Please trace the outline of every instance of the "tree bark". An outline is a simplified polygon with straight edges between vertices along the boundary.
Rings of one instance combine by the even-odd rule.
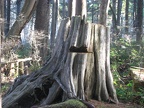
[[[49,26],[50,15],[49,11],[50,13],[49,8],[50,4],[50,0],[42,0],[40,1],[39,1],[36,9],[36,13],[35,28],[35,34],[36,42],[37,40],[40,44],[36,50],[39,50],[39,56],[41,57],[42,65],[45,61],[46,57],[48,54],[48,38],[49,30],[48,32]]]
[[[76,0],[69,0],[68,5],[68,17],[72,18],[70,17],[75,16],[76,8]]]
[[[137,7],[137,0],[133,0],[133,27],[137,26],[136,25],[136,15],[137,11],[136,13]]]
[[[33,11],[34,11],[37,4],[38,0],[26,0],[24,5],[21,11],[21,14],[19,15],[11,28],[8,33],[7,36],[8,37],[15,36],[13,37],[18,36],[19,38],[20,33],[24,27],[25,25],[30,19],[32,15]]]
[[[86,20],[87,16],[87,7],[86,0],[69,0],[68,5],[68,15],[71,19],[72,16],[80,15],[82,19]]]
[[[76,3],[76,15],[80,15],[82,19],[86,19],[87,17],[87,5],[86,0],[77,0]]]
[[[4,0],[0,0],[0,59],[1,57],[1,50],[2,48],[1,49],[2,45],[2,38],[4,34]],[[0,92],[0,108],[2,108],[2,99],[1,96],[2,98],[2,93]],[[0,71],[0,83],[1,81],[1,69]],[[1,58],[0,60],[0,68],[1,66]],[[1,92],[1,82],[0,84],[0,90]]]
[[[121,13],[122,5],[122,0],[118,0],[117,7],[117,25],[120,26]]]
[[[58,19],[59,11],[58,13],[59,9],[59,0],[54,0],[53,3],[53,5],[52,10],[53,8],[52,13],[52,19],[51,32],[50,41],[51,39],[50,43],[51,42],[50,46],[51,50],[53,50],[55,45],[54,46],[55,42],[56,34],[56,28],[58,23]]]
[[[142,42],[142,38],[143,24],[143,0],[138,0],[137,3],[137,8],[136,21],[136,40],[139,44],[140,43]]]
[[[126,0],[126,4],[125,13],[125,34],[128,34],[128,29],[129,31],[128,27],[128,23],[129,19],[128,14],[129,16],[129,9],[128,11],[129,7],[129,0]]]
[[[113,28],[115,31],[114,32],[114,34],[116,30],[115,30],[117,25],[116,10],[116,0],[112,0],[112,6],[110,5],[111,10],[113,14],[112,15],[112,20]]]
[[[106,25],[107,21],[108,11],[110,0],[101,0],[100,9],[100,13],[99,24]]]
[[[21,4],[22,0],[18,0],[16,1],[17,9],[17,14],[16,12],[17,16],[18,16],[21,10]]]
[[[63,4],[62,13],[63,18],[67,17],[66,16],[66,2],[67,1],[63,0]]]
[[[95,99],[102,100],[110,102],[111,101],[115,103],[118,102],[113,84],[113,79],[110,70],[110,53],[106,51],[110,51],[110,32],[108,28],[104,26],[95,24],[88,23],[84,23],[80,16],[78,17],[76,16],[71,18],[70,22],[69,18],[62,20],[59,29],[57,36],[56,45],[51,58],[39,71],[33,72],[25,78],[18,78],[13,85],[7,94],[3,99],[3,108],[7,108],[9,107],[13,108],[17,106],[18,107],[30,107],[38,103],[41,105],[39,106],[49,105],[55,102],[61,101],[65,101],[67,99],[72,99],[72,98],[84,100],[88,100],[92,98]],[[28,102],[32,99],[30,104]],[[41,100],[44,99],[44,101]]]
[[[7,12],[6,17],[6,23],[5,27],[6,25],[5,30],[5,35],[7,35],[8,31],[9,33],[10,21],[10,15],[11,9],[10,11],[11,5],[11,0],[7,0],[7,5],[6,14]]]
[[[4,38],[4,0],[1,0],[0,6],[1,4],[0,9],[0,33],[1,43],[3,38]]]

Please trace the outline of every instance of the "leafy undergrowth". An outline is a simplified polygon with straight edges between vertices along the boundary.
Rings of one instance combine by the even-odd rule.
[[[1,88],[2,96],[4,95],[12,84],[14,80],[14,78],[10,78],[12,79],[8,78],[4,77],[6,78],[2,80],[1,84]]]
[[[140,86],[136,88],[135,88],[133,79],[132,79],[130,67],[131,68],[132,66],[137,67],[143,67],[144,61],[144,42],[140,43],[142,44],[137,43],[134,41],[127,41],[123,39],[121,39],[116,42],[112,44],[111,45],[111,50],[110,54],[111,60],[111,67],[114,79],[114,84],[116,88],[117,94],[119,100],[122,100],[122,102],[129,102],[138,104],[142,106],[143,106],[139,108],[144,108],[144,93],[144,87]],[[134,107],[135,108],[134,105],[132,108]]]

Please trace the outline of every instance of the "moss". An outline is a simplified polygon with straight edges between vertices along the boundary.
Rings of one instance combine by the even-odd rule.
[[[59,103],[46,106],[40,107],[38,108],[87,108],[87,106],[78,100],[73,99],[69,99],[71,100],[68,100],[64,102]]]

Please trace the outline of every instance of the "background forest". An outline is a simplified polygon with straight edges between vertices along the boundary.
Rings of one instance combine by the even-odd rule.
[[[30,8],[31,5],[28,0],[4,0],[4,3],[0,5],[4,8],[3,19],[4,17],[4,27],[2,27],[1,36],[1,77],[2,81],[7,82],[13,81],[13,79],[25,74],[29,74],[34,71],[41,68],[52,56],[56,44],[56,40],[61,21],[69,16],[68,7],[69,9],[68,2],[72,0],[42,0],[38,3],[36,7]],[[111,69],[117,94],[119,100],[123,102],[130,102],[138,104],[144,106],[144,44],[143,37],[144,33],[143,26],[144,16],[143,18],[144,10],[143,0],[87,0],[86,7],[87,5],[87,21],[93,23],[102,24],[108,26],[110,29],[110,46],[111,44],[110,53],[110,59]],[[101,22],[100,14],[102,10],[100,6],[104,4],[108,7],[106,22]],[[8,89],[10,83],[2,83],[2,92],[5,93]],[[27,10],[26,13],[27,17],[25,20],[25,16],[21,16],[19,12]],[[24,20],[20,25],[16,27],[15,25],[22,17]],[[28,5],[29,3],[28,7],[22,9],[26,1]],[[31,10],[35,10],[32,14]],[[9,36],[14,33],[16,35]],[[15,27],[15,29],[14,31],[13,29]]]

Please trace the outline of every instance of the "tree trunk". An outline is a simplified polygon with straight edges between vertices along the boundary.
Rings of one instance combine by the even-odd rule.
[[[72,18],[70,17],[75,16],[76,10],[76,0],[69,0],[68,5],[68,17]]]
[[[117,13],[117,25],[120,26],[121,13],[122,5],[122,0],[118,0]]]
[[[18,73],[19,76],[24,75],[24,62],[19,62],[19,75]]]
[[[4,38],[4,0],[1,0],[0,7],[0,35],[1,41],[2,43],[2,39]]]
[[[7,93],[3,99],[3,108],[8,108],[8,107],[12,108],[19,107],[30,107],[38,103],[42,106],[48,104],[48,105],[54,102],[63,101],[67,99],[75,98],[77,99],[88,100],[92,98],[107,101],[111,101],[116,103],[118,102],[113,84],[113,79],[110,70],[110,37],[110,32],[108,28],[104,26],[95,24],[87,23],[83,23],[80,17],[72,17],[70,22],[69,18],[62,20],[59,29],[57,36],[56,45],[51,58],[39,71],[33,72],[29,75],[25,77],[21,77],[15,80],[15,82],[11,88]]]
[[[18,36],[19,36],[21,31],[24,27],[25,25],[30,19],[32,15],[33,11],[35,8],[37,4],[38,0],[26,0],[21,12],[21,13],[17,18],[17,19],[9,31],[7,35],[7,37],[15,36],[13,37]]]
[[[87,4],[86,0],[77,0],[76,3],[76,15],[80,15],[82,19],[86,19],[87,17]]]
[[[8,31],[9,33],[10,21],[10,13],[11,9],[10,11],[11,5],[11,0],[7,0],[7,7],[6,14],[7,12],[6,19],[6,24],[5,31],[5,35],[7,35]]]
[[[133,0],[133,27],[137,26],[136,25],[136,15],[137,11],[136,13],[137,5],[137,0]]]
[[[136,41],[139,43],[143,42],[142,41],[142,33],[143,29],[142,31],[143,27],[143,0],[138,0],[137,3],[137,8],[136,21]]]
[[[16,1],[17,9],[17,14],[16,12],[17,16],[18,16],[20,12],[21,8],[21,4],[22,0],[18,0]]]
[[[100,9],[100,13],[99,24],[106,25],[107,21],[108,11],[110,0],[101,0]]]
[[[112,7],[110,3],[110,8],[112,12],[112,28],[113,26],[112,33],[112,37],[113,35],[112,40],[115,41],[116,41],[118,37],[119,31],[117,27],[117,23],[116,12],[116,0],[113,0],[112,5]]]
[[[66,16],[66,2],[67,1],[63,0],[63,4],[62,8],[63,6],[62,11],[62,15],[64,19]]]
[[[112,25],[114,30],[114,34],[116,30],[115,30],[117,25],[116,22],[117,24],[116,13],[116,0],[112,0],[112,6],[110,5],[111,10],[113,14],[112,15]]]
[[[94,0],[92,0],[93,5],[92,6],[92,10],[91,15],[92,13],[92,23],[94,23],[94,3],[95,5]]]
[[[1,49],[2,43],[2,37],[4,34],[4,0],[0,0],[0,59],[1,57],[1,50],[2,48]],[[0,108],[2,108],[2,101],[1,103],[2,99],[1,100],[2,93],[0,93]],[[1,69],[0,71],[0,83],[1,81]],[[1,66],[1,58],[0,60],[0,68]],[[0,92],[1,90],[1,82],[0,84]]]
[[[129,16],[128,18],[129,12],[128,8],[129,10],[129,0],[126,0],[126,4],[125,13],[125,34],[128,34],[128,29],[129,31],[128,27],[128,23],[129,19],[128,20]]]
[[[56,34],[56,29],[58,21],[58,17],[59,13],[58,14],[59,8],[59,0],[53,0],[53,5],[52,10],[53,8],[52,13],[52,19],[51,30],[51,34],[50,38],[51,42],[50,40],[51,44],[50,46],[51,50],[53,50],[55,45],[54,46],[55,42]]]
[[[39,56],[41,57],[42,65],[45,61],[46,57],[48,54],[48,30],[49,26],[50,14],[49,12],[50,0],[43,0],[39,1],[36,9],[36,13],[35,28],[35,34],[36,42],[37,40],[40,44],[36,50],[39,50]]]

